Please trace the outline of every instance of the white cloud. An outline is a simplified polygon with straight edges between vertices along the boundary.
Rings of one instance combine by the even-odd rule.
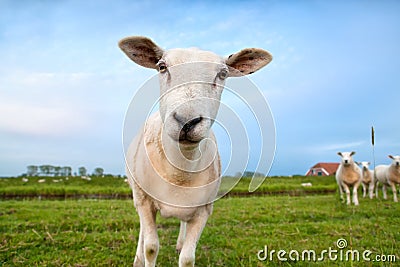
[[[85,125],[87,121],[84,115],[75,110],[69,109],[65,107],[38,104],[7,101],[0,105],[0,126],[1,131],[27,135],[48,136],[65,136],[74,132],[76,132]]]
[[[339,151],[343,150],[350,149],[350,150],[361,146],[365,144],[365,141],[356,141],[352,142],[349,142],[325,144],[313,146],[309,148],[309,150],[314,151],[322,152],[333,151]]]

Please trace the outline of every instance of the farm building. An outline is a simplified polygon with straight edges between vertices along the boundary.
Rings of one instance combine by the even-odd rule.
[[[339,163],[317,163],[308,170],[305,175],[308,176],[325,176],[334,175],[339,165]]]

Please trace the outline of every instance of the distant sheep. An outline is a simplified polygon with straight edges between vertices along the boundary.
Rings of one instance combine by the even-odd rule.
[[[30,181],[26,178],[22,178],[22,182],[26,183],[26,182]]]
[[[359,205],[357,190],[361,182],[362,177],[361,170],[354,161],[352,157],[355,153],[354,151],[352,152],[340,152],[336,153],[341,157],[341,162],[337,170],[336,175],[336,180],[339,187],[340,196],[343,201],[343,190],[346,194],[347,198],[347,205],[351,205],[350,196],[350,187],[354,188],[353,189],[353,201],[354,205]]]
[[[81,179],[89,181],[91,181],[91,178],[87,176],[82,176]]]
[[[304,187],[312,187],[312,183],[308,182],[309,183],[301,183],[301,186]]]
[[[374,198],[373,197],[374,185],[375,185],[374,172],[369,169],[370,162],[366,162],[364,161],[357,164],[361,167],[362,175],[362,179],[363,195],[364,199],[366,196],[368,191],[370,199]]]
[[[37,181],[39,182],[37,183],[43,183],[47,181],[45,179],[41,179]]]
[[[396,189],[396,184],[400,184],[400,156],[394,156],[390,155],[388,156],[391,160],[392,158],[392,163],[389,165],[381,165],[377,166],[375,170],[376,174],[376,195],[378,198],[378,183],[382,184],[383,198],[387,200],[387,186],[391,186],[393,194],[394,202],[398,202],[397,194]]]

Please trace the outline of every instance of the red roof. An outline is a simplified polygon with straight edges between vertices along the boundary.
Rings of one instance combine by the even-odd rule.
[[[319,168],[324,169],[327,173],[328,171],[328,175],[332,175],[335,174],[339,165],[339,163],[325,163],[321,162],[316,164],[312,167],[310,169],[307,173],[308,174],[311,169]]]

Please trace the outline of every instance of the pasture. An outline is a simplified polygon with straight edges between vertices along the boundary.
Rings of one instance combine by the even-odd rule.
[[[340,203],[336,194],[327,195],[232,197],[226,197],[215,202],[214,210],[200,239],[196,255],[196,266],[290,266],[294,265],[299,266],[396,266],[400,258],[399,204],[389,200],[360,198],[360,207],[347,206]],[[0,266],[131,266],[134,258],[139,227],[139,221],[131,200],[99,200],[93,199],[63,200],[35,200],[14,200],[0,201]],[[177,266],[178,256],[175,251],[175,244],[179,229],[179,221],[172,219],[165,219],[158,217],[158,232],[160,239],[160,250],[157,266]],[[333,260],[325,252],[323,261],[318,260],[322,250],[337,250],[337,259]],[[346,260],[345,255],[349,251],[359,251],[360,261]],[[301,254],[304,250],[316,252],[316,259],[301,259]],[[295,250],[300,253],[300,259],[294,261],[290,259],[288,253]],[[336,243],[338,239],[345,239],[348,245],[344,248],[339,250]],[[289,261],[281,261],[276,257],[279,250],[287,251],[286,255],[279,255]],[[268,251],[264,261],[259,260],[257,254],[262,258],[265,253],[261,252],[267,245]],[[368,255],[369,261],[362,260],[363,251],[371,251]],[[378,262],[382,257],[396,262]],[[270,257],[270,253],[273,249],[275,253]],[[291,252],[291,258],[297,256]]]
[[[0,199],[28,199],[37,198],[44,199],[48,198],[52,199],[87,198],[104,198],[108,199],[113,198],[131,198],[132,195],[131,190],[123,178],[116,178],[111,176],[101,177],[91,177],[90,181],[76,177],[40,177],[29,177],[27,182],[23,182],[23,178],[10,178],[0,179]],[[293,177],[268,177],[253,195],[258,194],[282,194],[299,195],[320,193],[324,194],[328,192],[331,193],[335,192],[337,186],[334,177],[312,177],[297,176]],[[250,179],[245,177],[240,180],[238,184],[230,191],[230,195],[238,195],[242,196],[248,194],[248,188],[250,183]],[[305,187],[301,186],[302,183],[311,183],[313,187]],[[46,180],[39,184],[38,180]],[[221,186],[224,187],[224,181]]]

